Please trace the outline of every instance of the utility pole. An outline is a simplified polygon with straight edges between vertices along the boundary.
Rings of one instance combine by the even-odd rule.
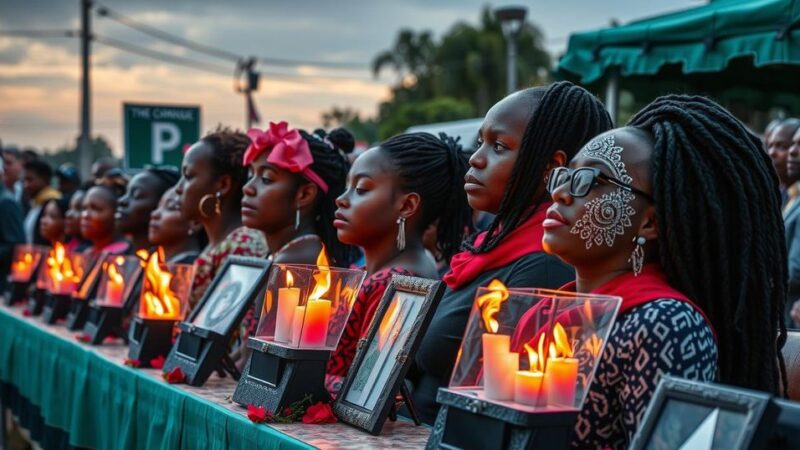
[[[90,151],[91,143],[90,79],[90,43],[92,38],[91,29],[91,14],[92,0],[81,0],[81,60],[82,70],[81,93],[81,128],[78,143],[79,168],[82,179],[88,179],[90,175],[91,157]]]
[[[495,9],[494,13],[495,17],[500,23],[506,41],[507,57],[507,90],[509,94],[515,92],[517,87],[516,66],[517,52],[516,39],[523,27],[528,8],[516,6],[509,6]]]
[[[237,93],[242,93],[245,99],[245,117],[246,129],[250,129],[255,121],[259,123],[260,119],[253,100],[252,93],[258,90],[260,74],[255,70],[256,59],[252,57],[246,60],[239,61],[234,78],[234,88]]]

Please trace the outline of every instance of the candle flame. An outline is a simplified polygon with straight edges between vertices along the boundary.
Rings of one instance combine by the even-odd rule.
[[[180,301],[170,286],[173,276],[166,268],[163,249],[159,247],[157,252],[155,252],[149,256],[145,270],[144,288],[142,298],[147,316],[173,320],[180,319]]]
[[[494,279],[488,285],[489,292],[478,297],[477,302],[478,307],[481,309],[481,313],[486,329],[492,333],[496,333],[499,328],[499,323],[494,317],[500,309],[502,303],[508,299],[509,295],[507,288],[501,281]]]
[[[65,281],[71,281],[75,283],[79,282],[82,275],[82,270],[77,264],[73,264],[73,262],[66,252],[64,245],[57,241],[54,246],[50,251],[49,255],[46,261],[48,275],[53,282],[57,285]]]
[[[314,300],[319,300],[329,289],[331,285],[331,274],[324,244],[317,258],[317,265],[318,271],[313,276],[315,281],[315,285],[311,293],[308,298],[309,301]]]
[[[573,357],[573,351],[568,339],[567,334],[564,328],[561,324],[557,322],[553,330],[553,335],[555,343],[559,356],[568,357]]]
[[[543,351],[544,343],[544,334],[541,333],[538,344],[538,351],[536,350],[527,343],[523,345],[528,354],[529,358],[529,370],[533,372],[544,372],[547,359],[547,355],[545,355]]]
[[[112,283],[116,285],[123,286],[124,282],[123,276],[117,268],[119,264],[120,265],[124,263],[124,258],[117,258],[114,264],[109,264],[107,270],[108,280]]]
[[[294,279],[292,275],[291,271],[287,270],[286,277],[286,282],[285,287],[289,288],[293,286],[294,282]]]
[[[602,340],[597,335],[593,333],[590,339],[585,342],[584,346],[595,358],[599,355],[602,348]]]
[[[30,252],[25,252],[18,261],[15,261],[12,265],[12,274],[21,274],[29,271],[33,263],[33,254]]]

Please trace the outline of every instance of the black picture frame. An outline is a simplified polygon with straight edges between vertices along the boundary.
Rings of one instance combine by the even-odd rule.
[[[704,425],[713,427],[715,447],[743,449],[755,449],[764,448],[778,415],[778,409],[772,400],[772,395],[768,393],[690,380],[668,376],[664,376],[659,383],[630,446],[630,450],[656,449],[678,449],[694,437],[707,436],[702,429]],[[717,442],[716,438],[729,440],[724,443]],[[680,421],[687,422],[684,426]]]
[[[214,371],[221,368],[229,372],[237,380],[238,372],[226,352],[235,328],[241,323],[249,306],[254,303],[258,295],[264,291],[266,276],[272,261],[265,259],[236,256],[230,256],[216,275],[200,300],[187,319],[179,324],[180,333],[164,364],[164,370],[169,371],[180,367],[185,376],[185,383],[195,386],[201,386]],[[240,281],[248,281],[248,285],[241,287],[235,302],[233,310],[226,310],[225,329],[205,327],[200,323],[194,323],[205,313],[204,308],[214,307],[219,295],[218,289],[225,289],[230,286],[220,286],[234,267],[244,267],[256,269],[253,274]]]
[[[374,435],[379,435],[387,418],[394,411],[396,394],[402,389],[406,374],[413,360],[412,356],[417,350],[444,293],[444,285],[441,281],[400,275],[394,275],[388,285],[373,319],[366,337],[359,341],[357,352],[334,404],[334,413],[343,422],[362,429]],[[400,329],[393,333],[396,337],[393,343],[378,350],[379,330],[385,319],[390,320],[393,329],[399,321]],[[355,400],[355,394],[364,399],[364,390],[353,385],[369,388],[365,401]],[[409,299],[419,302],[418,305],[408,305]],[[381,362],[376,376],[375,371],[377,360]],[[397,337],[401,333],[406,335],[401,342]],[[387,312],[393,304],[391,312],[387,319]],[[387,372],[387,363],[390,368],[386,376],[381,375]],[[364,363],[373,364],[367,369]],[[366,383],[362,377],[367,377]],[[404,310],[411,307],[411,311]]]

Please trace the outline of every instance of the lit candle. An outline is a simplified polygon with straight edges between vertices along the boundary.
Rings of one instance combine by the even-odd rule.
[[[113,279],[109,279],[106,284],[105,298],[105,302],[112,305],[121,305],[123,295],[124,283],[120,283]]]
[[[573,406],[575,395],[579,361],[575,358],[550,358],[547,365],[544,385],[544,389],[548,394],[549,403],[568,406]]]
[[[515,389],[514,392],[514,400],[515,402],[531,406],[546,406],[548,398],[546,392],[543,388],[544,373],[536,371],[517,371],[514,382]]]
[[[483,378],[484,394],[487,399],[500,400],[512,400],[514,396],[514,376],[519,364],[518,353],[509,352],[510,344],[510,336],[487,333],[483,333],[482,337],[483,351]]]
[[[288,342],[292,340],[293,321],[295,310],[299,304],[300,289],[292,287],[292,277],[291,272],[287,271],[286,281],[287,287],[278,289],[278,297],[276,317],[275,341]]]
[[[33,268],[33,256],[30,252],[26,252],[20,260],[13,263],[12,273],[11,277],[12,281],[23,282],[27,282],[30,278],[32,274]]]
[[[328,324],[330,319],[331,305],[331,301],[322,299],[317,300],[309,300],[307,304],[303,324],[302,336],[300,342],[301,347],[322,347],[325,345],[328,332]]]

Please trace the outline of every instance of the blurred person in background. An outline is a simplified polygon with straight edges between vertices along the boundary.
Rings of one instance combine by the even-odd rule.
[[[109,170],[119,168],[116,160],[110,157],[103,157],[94,162],[91,167],[91,178],[97,185],[100,181]]]
[[[48,201],[52,199],[61,199],[61,193],[56,189],[50,185],[53,174],[51,166],[44,161],[36,159],[24,163],[23,188],[25,196],[30,199],[29,204],[29,209],[25,217],[23,224],[26,240],[29,243],[44,245],[49,245],[49,241],[42,236],[39,229],[39,222],[41,215],[43,205]]]
[[[18,203],[11,192],[6,188],[5,183],[0,183],[0,223],[0,292],[4,292],[6,288],[6,282],[13,256],[14,246],[25,242],[25,238],[22,225],[22,213]],[[5,152],[0,159],[0,178],[4,177],[4,166]]]
[[[64,163],[56,170],[56,177],[58,181],[58,189],[66,199],[71,198],[73,193],[79,189],[81,185],[81,179],[77,169],[72,163]]]

